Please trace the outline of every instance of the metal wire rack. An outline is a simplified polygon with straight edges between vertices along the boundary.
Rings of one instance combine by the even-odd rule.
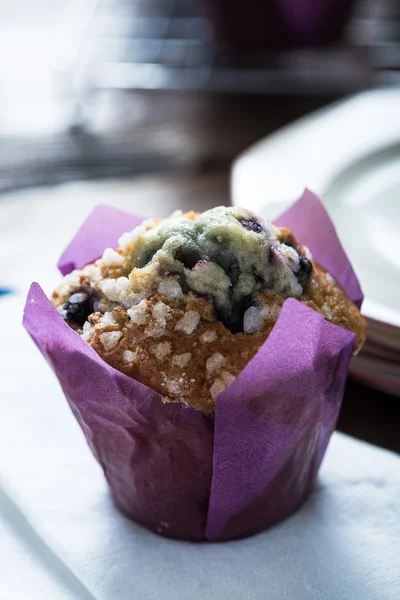
[[[199,4],[192,0],[94,0],[82,41],[78,62],[74,66],[80,75],[73,80],[79,82],[79,94],[89,89],[158,90],[204,90],[217,92],[277,94],[337,94],[348,93],[371,85],[400,83],[400,4],[394,0],[359,0],[341,41],[332,46],[315,49],[296,49],[263,53],[238,53],[217,43],[213,36],[212,29]]]
[[[0,191],[77,179],[112,176],[175,168],[186,164],[197,165],[203,161],[230,161],[233,154],[256,139],[255,134],[248,134],[250,118],[244,119],[240,130],[247,133],[234,145],[228,135],[219,135],[220,145],[211,143],[212,151],[203,151],[204,123],[212,129],[212,119],[197,118],[193,106],[199,104],[219,106],[221,102],[213,94],[226,92],[236,94],[234,114],[239,116],[242,106],[257,106],[265,100],[239,97],[245,94],[305,96],[293,102],[285,100],[286,105],[320,105],[334,97],[376,85],[400,83],[400,2],[396,0],[359,0],[341,40],[333,46],[317,49],[290,50],[258,53],[238,53],[218,43],[204,14],[200,0],[165,0],[69,0],[65,17],[56,36],[61,50],[52,42],[54,73],[55,102],[62,126],[39,137],[25,136],[4,140],[0,146]],[[165,90],[208,92],[195,95],[180,94],[156,93]],[[261,134],[271,130],[270,124],[260,128],[256,115],[254,129]],[[147,102],[148,94],[124,94],[130,91],[152,90],[152,102]],[[189,111],[193,131],[189,135],[188,116]],[[217,111],[213,118],[222,118],[225,113]],[[228,139],[222,149],[221,139]],[[102,112],[105,105],[112,110]],[[300,108],[296,117],[306,110]]]

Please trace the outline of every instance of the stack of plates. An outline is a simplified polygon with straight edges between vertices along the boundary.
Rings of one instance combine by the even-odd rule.
[[[392,89],[367,92],[323,109],[279,131],[248,150],[235,163],[232,176],[233,203],[253,210],[266,219],[274,219],[307,187],[320,196],[333,219],[341,240],[359,277],[365,296],[363,312],[368,322],[368,338],[364,349],[352,362],[352,375],[378,389],[400,396],[400,92]]]
[[[400,328],[367,317],[368,325],[368,337],[367,342],[361,353],[353,359],[351,369],[352,375],[358,379],[376,388],[391,394],[400,396]]]

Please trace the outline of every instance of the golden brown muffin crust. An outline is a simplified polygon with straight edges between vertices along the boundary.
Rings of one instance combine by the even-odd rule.
[[[126,310],[119,306],[112,311],[117,324],[104,326],[100,322],[101,314],[94,314],[90,321],[96,324],[90,343],[96,351],[108,364],[159,392],[166,401],[180,401],[206,413],[214,411],[216,397],[244,368],[266,340],[279,315],[279,310],[285,300],[275,295],[256,294],[271,310],[262,330],[250,335],[242,333],[233,334],[217,320],[212,304],[205,299],[189,294],[181,301],[175,301],[157,293],[150,299],[144,301],[143,323],[134,323],[129,319]],[[349,300],[339,285],[314,261],[314,271],[301,302],[322,314],[337,325],[353,331],[356,336],[355,353],[365,341],[365,322],[356,306]],[[190,334],[176,328],[184,316],[193,312],[200,316],[197,326]],[[161,302],[168,310],[165,327],[159,327],[152,309]],[[116,345],[110,348],[101,340],[104,332],[122,332]]]
[[[278,317],[285,297],[269,292],[255,292],[252,298],[263,316],[262,327],[255,333],[233,333],[219,320],[211,298],[196,295],[192,292],[182,293],[180,286],[176,298],[156,290],[163,278],[170,278],[170,274],[163,273],[155,278],[154,271],[132,269],[132,263],[120,249],[116,252],[126,261],[119,265],[106,265],[97,260],[89,273],[77,272],[74,281],[75,290],[95,286],[96,277],[126,278],[134,276],[134,292],[140,296],[129,309],[104,297],[98,306],[98,311],[90,315],[82,330],[77,330],[108,364],[159,392],[165,401],[178,401],[207,413],[215,410],[215,398],[244,368],[266,340]],[[299,301],[320,313],[328,320],[355,333],[356,339],[353,352],[357,353],[365,341],[366,325],[357,307],[350,301],[341,287],[332,276],[313,260],[308,250],[300,245],[291,231],[286,228],[277,228],[278,239],[312,262],[312,272],[304,287]],[[53,293],[53,303],[61,308],[71,291],[66,285]],[[147,290],[147,296],[140,297],[141,288]],[[196,213],[189,213],[188,218],[196,220]]]

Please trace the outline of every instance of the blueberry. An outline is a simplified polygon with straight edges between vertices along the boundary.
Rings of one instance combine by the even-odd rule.
[[[225,326],[228,329],[234,334],[241,333],[243,332],[243,321],[244,315],[247,309],[253,306],[254,302],[253,297],[250,295],[244,297],[241,301],[233,304],[230,314],[227,316],[223,314],[218,314],[218,318]]]
[[[240,222],[244,228],[250,231],[252,231],[259,234],[264,232],[262,225],[258,222],[252,219],[241,219]]]
[[[67,302],[63,304],[60,310],[60,313],[66,321],[69,321],[71,325],[79,326],[83,326],[90,314],[94,312],[97,295],[92,289],[82,289],[72,294]]]
[[[239,263],[236,259],[232,259],[229,264],[227,270],[226,268],[226,272],[234,287],[237,283],[241,274],[241,271]]]
[[[273,246],[269,246],[268,253],[268,259],[271,264],[275,263],[275,262],[277,258],[277,254],[274,247]]]
[[[142,268],[149,264],[157,251],[157,248],[151,248],[144,251],[143,251],[141,255],[139,257],[136,262],[136,266],[139,268]]]
[[[178,249],[175,254],[174,258],[182,263],[186,268],[191,269],[201,260],[201,256],[197,247],[193,245],[186,245],[188,246],[183,246]]]
[[[250,295],[246,296],[245,296],[242,301],[242,307],[243,313],[254,304],[254,301],[252,296]]]
[[[299,256],[299,270],[296,275],[299,282],[303,285],[306,283],[311,275],[313,268],[313,266],[310,260],[303,256]]]
[[[236,285],[237,282],[241,273],[240,265],[236,257],[233,252],[226,248],[221,250],[214,251],[211,255],[211,260],[220,266],[225,272],[230,279],[233,285]]]
[[[194,267],[197,269],[199,269],[204,267],[210,263],[210,261],[208,257],[205,258],[200,260],[195,263]]]

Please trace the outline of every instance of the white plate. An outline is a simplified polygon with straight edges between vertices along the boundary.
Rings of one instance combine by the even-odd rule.
[[[307,186],[321,197],[332,217],[344,247],[350,258],[359,277],[365,296],[363,312],[367,317],[400,328],[400,237],[400,90],[381,90],[361,94],[315,113],[287,127],[257,144],[242,155],[235,163],[232,174],[232,192],[234,204],[248,207],[268,219],[274,219]]]

